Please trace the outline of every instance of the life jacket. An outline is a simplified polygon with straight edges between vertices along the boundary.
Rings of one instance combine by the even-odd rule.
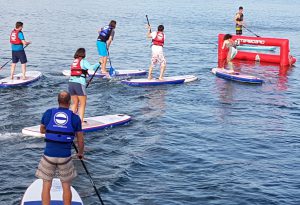
[[[83,70],[80,65],[80,63],[82,59],[81,58],[78,58],[74,59],[74,60],[71,66],[71,76],[86,77],[86,76],[88,73],[88,71],[87,70]]]
[[[46,132],[45,137],[46,141],[52,141],[66,143],[72,143],[75,137],[75,131],[72,125],[72,118],[73,112],[70,110],[66,109],[62,110],[62,109],[53,108],[51,118],[49,123],[46,127]]]
[[[240,17],[235,20],[239,22],[243,21],[243,13],[240,13],[239,16]],[[235,25],[238,27],[243,27],[241,25],[237,24]],[[237,14],[238,14],[238,13],[237,12]]]
[[[22,31],[15,29],[11,32],[10,39],[10,43],[13,44],[17,45],[22,44],[22,40],[18,37],[19,32],[23,32]]]
[[[101,28],[101,30],[98,37],[98,40],[105,42],[109,39],[110,36],[113,29],[113,27],[109,26],[104,26],[106,27]]]
[[[155,38],[152,40],[153,45],[162,46],[164,45],[164,37],[165,37],[163,32],[159,31],[158,31]]]

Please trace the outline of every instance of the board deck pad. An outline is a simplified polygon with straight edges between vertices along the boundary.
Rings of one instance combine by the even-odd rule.
[[[131,117],[128,115],[120,114],[117,114],[113,115],[108,115],[100,116],[85,118],[84,121],[82,128],[83,132],[89,132],[101,130],[110,127],[112,127],[125,124],[131,120]],[[26,127],[22,129],[22,134],[28,136],[40,137],[44,137],[44,134],[40,133],[40,125],[35,125],[37,126]]]
[[[41,197],[42,187],[43,182],[42,179],[36,179],[27,189],[24,194],[21,203],[21,205],[42,205]],[[60,180],[58,178],[54,178],[52,183],[51,192],[50,190],[51,200],[51,205],[63,205],[62,192],[62,188]],[[72,187],[71,186],[72,197],[72,201],[71,205],[83,205],[82,199],[80,197],[76,190]]]
[[[196,76],[192,75],[182,75],[182,76],[164,77],[164,79],[163,80],[155,79],[148,80],[147,78],[136,79],[122,80],[121,83],[126,84],[132,86],[149,86],[170,84],[180,84],[194,81],[198,79]]]
[[[25,86],[30,84],[36,81],[40,78],[41,78],[42,74],[41,72],[37,71],[27,71],[26,74],[26,78],[24,81],[22,78],[22,73],[21,73],[14,75],[14,79],[13,80],[8,77],[1,79],[0,80],[0,87],[10,87]]]
[[[140,76],[148,74],[146,70],[136,70],[130,69],[132,70],[116,70],[116,74],[115,77],[130,76]],[[64,70],[62,71],[63,75],[68,76],[70,76],[70,70]],[[94,75],[97,77],[105,77],[106,75],[99,72],[98,72]],[[94,73],[94,71],[88,70],[89,76],[92,76]]]
[[[228,70],[221,68],[213,68],[211,72],[216,75],[216,76],[224,79],[229,80],[245,83],[247,83],[260,84],[264,82],[263,80],[255,76],[243,74],[239,72],[236,72],[232,73]]]

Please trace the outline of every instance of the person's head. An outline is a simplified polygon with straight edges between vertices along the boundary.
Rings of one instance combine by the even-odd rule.
[[[74,59],[78,58],[82,58],[82,59],[86,57],[86,52],[84,48],[81,48],[77,49],[77,50],[74,55]]]
[[[111,20],[109,24],[110,27],[115,28],[116,28],[116,21],[115,20]]]
[[[158,31],[163,32],[164,30],[164,26],[163,25],[159,25],[158,27]]]
[[[228,40],[232,38],[232,35],[230,34],[225,34],[223,38],[224,42],[226,40]]]
[[[21,22],[16,22],[15,28],[18,29],[22,29],[23,27],[23,23]]]
[[[243,13],[243,7],[241,5],[239,8],[239,12],[242,13]]]
[[[58,95],[58,101],[59,107],[62,107],[69,108],[69,107],[71,103],[71,97],[69,93],[70,92],[65,91],[61,91]]]

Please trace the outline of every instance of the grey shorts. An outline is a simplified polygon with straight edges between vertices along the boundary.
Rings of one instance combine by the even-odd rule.
[[[76,171],[71,157],[66,158],[50,157],[43,155],[39,164],[35,175],[39,178],[44,180],[51,181],[54,177],[58,177],[62,182],[70,182],[77,176],[77,172]]]
[[[70,82],[68,83],[69,87],[69,92],[71,96],[77,95],[78,96],[86,96],[86,89],[85,85],[79,84],[81,83]]]

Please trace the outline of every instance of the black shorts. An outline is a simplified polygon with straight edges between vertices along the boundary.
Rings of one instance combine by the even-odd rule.
[[[79,83],[71,82],[68,83],[69,87],[69,89],[68,87],[70,95],[72,96],[76,95],[77,96],[84,96],[88,95],[86,93],[86,87],[83,85]]]
[[[12,51],[12,62],[14,63],[18,63],[20,60],[21,64],[23,64],[27,63],[27,58],[24,50],[20,50],[22,51]]]

